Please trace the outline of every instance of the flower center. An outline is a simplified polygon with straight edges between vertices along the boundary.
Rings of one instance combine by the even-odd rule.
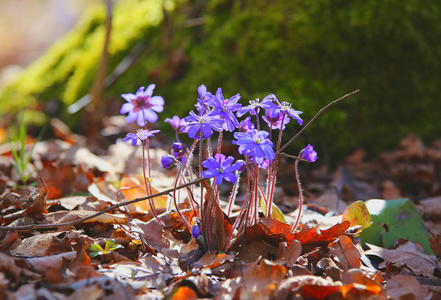
[[[153,106],[149,103],[151,97],[150,96],[146,96],[144,97],[138,97],[135,99],[131,100],[132,105],[134,106],[133,111],[134,112],[138,112],[143,109],[149,109]]]

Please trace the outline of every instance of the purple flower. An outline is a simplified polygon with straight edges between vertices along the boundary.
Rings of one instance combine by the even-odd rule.
[[[199,113],[199,115],[203,115],[207,113],[208,113],[209,109],[207,104],[206,103],[207,98],[212,95],[211,94],[210,92],[207,92],[207,89],[205,85],[201,85],[198,89],[199,99],[198,97],[196,107]]]
[[[228,131],[234,131],[239,125],[238,121],[233,113],[234,112],[241,108],[241,104],[237,103],[240,98],[239,94],[234,95],[229,99],[224,99],[222,89],[218,88],[215,96],[211,95],[207,98],[206,103],[214,108],[209,114],[211,116],[219,116],[223,121],[223,128]]]
[[[255,127],[253,123],[251,121],[251,117],[249,116],[244,119],[244,120],[240,122],[239,129],[240,132],[247,132],[248,130],[255,129]]]
[[[250,157],[257,163],[260,165],[266,160],[271,161],[275,158],[275,154],[273,148],[273,143],[267,138],[269,133],[265,131],[259,131],[252,129],[245,133],[239,132],[234,133],[234,137],[238,140],[236,141],[232,141],[233,144],[239,145],[239,153],[244,154]]]
[[[282,113],[283,115],[288,116],[296,120],[297,120],[298,124],[301,125],[303,124],[303,120],[301,119],[299,115],[304,112],[298,111],[292,108],[290,103],[286,102],[282,102],[282,103],[279,102],[279,106],[273,103],[271,104],[269,110],[273,110],[278,113]],[[275,98],[277,102],[278,102],[278,100]]]
[[[142,129],[138,129],[136,133],[128,133],[124,139],[121,141],[126,142],[131,141],[132,145],[135,146],[136,146],[138,140],[144,141],[145,140],[152,136],[156,133],[160,132],[160,130],[153,130],[151,131]]]
[[[255,115],[259,112],[260,108],[266,109],[270,108],[270,106],[269,102],[271,102],[271,101],[268,95],[260,102],[259,103],[259,99],[251,100],[249,102],[250,104],[246,106],[240,108],[236,114],[238,118],[239,117],[240,117],[246,113],[249,112],[250,115]]]
[[[194,224],[191,228],[191,233],[192,237],[196,239],[200,236],[201,232],[201,231],[197,224]]]
[[[185,156],[187,148],[183,143],[179,142],[175,142],[172,146],[172,155],[177,159],[181,159],[181,162],[184,163],[185,161],[186,156]]]
[[[186,117],[187,124],[184,128],[186,129],[189,137],[196,139],[205,139],[209,138],[212,134],[214,130],[218,131],[222,131],[222,120],[216,117],[205,115],[197,116],[192,110],[187,118]]]
[[[215,154],[214,158],[210,157],[201,164],[207,169],[201,173],[202,177],[208,178],[215,177],[215,184],[220,185],[224,179],[229,182],[233,183],[237,180],[237,176],[234,172],[238,170],[244,166],[244,162],[240,160],[233,164],[232,163],[234,159],[231,155],[227,158],[222,154]]]
[[[318,152],[314,151],[313,146],[309,145],[300,151],[299,156],[301,158],[306,160],[310,162],[315,162],[317,159],[317,153]]]
[[[173,128],[175,130],[178,132],[186,132],[186,129],[183,129],[184,126],[188,124],[187,123],[185,120],[186,119],[181,119],[177,116],[173,116],[173,118],[172,119],[168,118],[165,119],[164,122],[168,122]]]
[[[269,125],[271,129],[279,129],[284,130],[285,128],[285,124],[289,123],[290,119],[279,111],[275,110],[266,110],[265,115],[266,116],[263,116],[264,121]]]
[[[144,87],[139,88],[135,95],[130,93],[121,95],[128,103],[123,104],[120,113],[122,114],[129,113],[125,120],[129,123],[136,121],[139,126],[144,126],[146,122],[156,122],[158,118],[156,112],[163,112],[164,100],[161,96],[151,96],[156,85],[152,84],[147,87],[147,88],[144,92]]]
[[[166,169],[171,167],[176,161],[174,157],[170,155],[163,155],[161,159],[161,164],[163,169],[164,168]]]

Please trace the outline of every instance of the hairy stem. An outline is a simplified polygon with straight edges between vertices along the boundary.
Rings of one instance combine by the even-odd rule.
[[[297,184],[298,189],[299,193],[299,199],[298,216],[295,223],[289,232],[294,233],[298,226],[300,222],[302,216],[303,202],[303,196],[298,170],[298,164],[299,160],[296,160],[295,163],[295,168],[294,168]]]

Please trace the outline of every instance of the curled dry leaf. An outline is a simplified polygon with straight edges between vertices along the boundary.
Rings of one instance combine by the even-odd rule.
[[[379,257],[385,260],[378,266],[381,268],[385,268],[386,264],[390,263],[396,266],[405,266],[414,272],[414,274],[425,276],[429,275],[433,275],[435,270],[439,271],[441,267],[435,256],[428,255],[422,252],[418,248],[415,243],[411,242],[407,242],[394,249],[388,249],[368,244],[370,250],[366,251],[366,255],[374,255]]]
[[[359,249],[355,247],[355,246],[350,238],[344,235],[340,235],[338,239],[330,244],[329,256],[336,258],[336,262],[345,272],[351,269],[356,268],[360,268],[361,264],[360,260],[361,254]]]

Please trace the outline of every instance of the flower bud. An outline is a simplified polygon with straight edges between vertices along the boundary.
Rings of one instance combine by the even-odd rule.
[[[175,162],[175,158],[173,156],[169,155],[163,155],[161,159],[161,164],[163,168],[170,168]]]
[[[317,152],[314,151],[313,146],[311,146],[310,144],[302,150],[300,151],[299,156],[301,158],[306,160],[310,162],[315,162],[317,159]]]
[[[200,236],[201,232],[199,227],[197,226],[199,225],[194,224],[191,228],[191,233],[193,238],[197,239]]]

